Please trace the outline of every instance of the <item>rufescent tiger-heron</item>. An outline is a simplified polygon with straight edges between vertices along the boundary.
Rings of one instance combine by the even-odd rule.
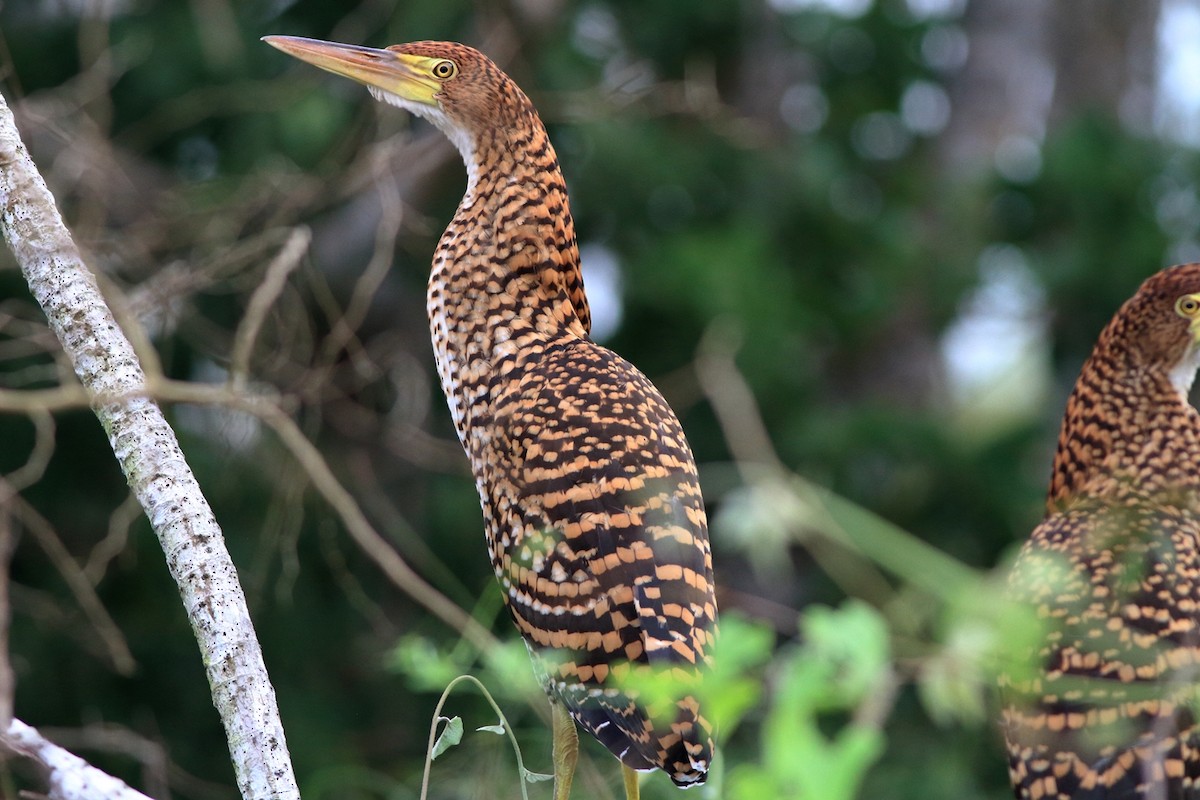
[[[492,563],[512,618],[523,636],[554,708],[555,797],[564,800],[569,794],[578,749],[576,722],[621,760],[627,797],[638,797],[637,771],[663,769],[679,787],[703,783],[713,755],[711,724],[702,714],[694,689],[711,658],[717,615],[706,519],[695,463],[678,420],[656,387],[630,363],[589,339],[590,317],[565,183],[546,129],[527,95],[485,55],[460,43],[418,42],[377,49],[293,37],[269,36],[264,41],[310,64],[365,84],[375,98],[424,117],[445,133],[461,154],[467,170],[467,190],[434,255],[426,299],[437,368],[458,435],[476,479]],[[650,709],[628,685],[628,677],[650,671],[665,673],[681,688],[666,709]]]
[[[1016,669],[1001,676],[1002,725],[1007,743],[1011,781],[1017,798],[1200,799],[1200,738],[1196,726],[1196,690],[1200,677],[1200,415],[1187,399],[1200,361],[1200,263],[1162,270],[1144,282],[1103,330],[1069,397],[1054,459],[1045,517],[1022,549],[1010,578],[1010,594],[1042,622],[1038,643]]]

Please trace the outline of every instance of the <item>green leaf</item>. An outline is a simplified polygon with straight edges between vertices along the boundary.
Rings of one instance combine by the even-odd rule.
[[[973,591],[963,594],[948,605],[939,635],[940,647],[924,658],[917,680],[919,696],[927,713],[939,725],[958,723],[981,725],[988,717],[987,699],[994,686],[996,672],[1004,671],[1015,681],[1033,679],[1041,661],[1031,657],[1047,634],[1045,624],[1037,618],[1031,604],[1020,603],[1008,597],[1005,583],[993,578],[976,586]],[[1051,553],[1036,578],[1038,585],[1061,586],[1067,583],[1070,566]]]
[[[551,773],[542,773],[534,772],[528,769],[524,769],[523,772],[525,781],[529,783],[535,783],[549,781],[553,780],[555,776]]]
[[[497,724],[495,725],[483,726],[476,728],[476,732],[488,732],[503,736],[507,732],[503,724]]]
[[[886,623],[878,611],[861,601],[851,599],[836,609],[814,605],[807,610],[801,619],[801,629],[804,640],[803,653],[812,669],[820,673],[825,685],[815,705],[819,708],[852,708],[870,691],[881,671],[887,668],[889,657],[889,635]]]
[[[390,667],[409,678],[409,685],[416,689],[424,691],[439,690],[465,670],[466,664],[452,652],[448,652],[428,638],[414,633],[401,638],[390,655]]]
[[[705,676],[701,691],[701,700],[708,716],[717,721],[726,736],[738,726],[747,711],[759,701],[764,683],[760,668],[769,660],[775,640],[774,633],[766,625],[748,620],[735,614],[728,614],[723,618],[714,649],[714,670]]]
[[[456,716],[450,719],[438,718],[446,722],[444,729],[437,739],[432,749],[430,758],[435,759],[452,747],[460,743],[463,735],[463,723],[460,717]]]

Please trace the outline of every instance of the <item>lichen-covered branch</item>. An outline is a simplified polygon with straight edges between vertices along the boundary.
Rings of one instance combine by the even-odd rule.
[[[14,718],[0,737],[0,745],[38,762],[48,773],[49,797],[55,800],[150,800],[147,796],[131,788],[123,782],[92,766],[77,756],[42,737],[39,731]]]
[[[59,215],[53,199],[20,139],[11,111],[0,96],[0,225],[31,289],[73,365],[132,488],[146,512],[166,555],[167,565],[180,590],[186,612],[201,648],[215,704],[224,723],[242,798],[290,800],[299,797],[275,698],[236,572],[215,519],[161,410],[147,394],[145,376],[130,342],[118,326]]]

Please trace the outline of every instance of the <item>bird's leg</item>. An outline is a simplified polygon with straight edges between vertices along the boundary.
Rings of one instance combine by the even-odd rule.
[[[639,800],[640,793],[638,773],[626,765],[622,764],[622,771],[623,775],[626,800]]]
[[[553,735],[554,795],[555,800],[568,800],[578,757],[578,735],[574,721],[561,701],[552,701],[553,713],[552,731]]]

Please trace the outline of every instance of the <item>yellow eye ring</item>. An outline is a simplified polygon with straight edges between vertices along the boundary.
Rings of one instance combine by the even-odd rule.
[[[431,72],[434,77],[440,80],[448,80],[456,76],[458,72],[458,68],[454,61],[448,60],[442,60],[435,63],[431,68]]]
[[[1188,318],[1195,317],[1200,310],[1200,300],[1194,295],[1187,295],[1179,298],[1175,305],[1175,309],[1176,313],[1183,317]]]

